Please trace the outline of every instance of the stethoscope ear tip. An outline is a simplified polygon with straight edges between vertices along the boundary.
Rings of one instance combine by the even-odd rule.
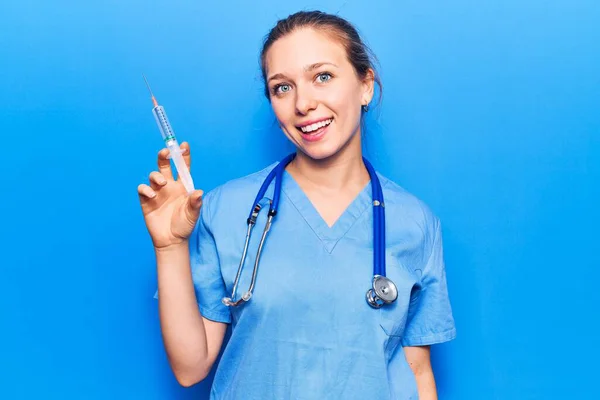
[[[235,302],[233,300],[231,297],[223,297],[222,299],[222,303],[226,306],[230,307],[231,306],[237,306],[243,302],[248,302],[252,296],[252,293],[249,291],[245,293],[244,294],[240,299]]]
[[[222,303],[226,306],[231,306],[232,304],[232,299],[228,297],[224,297],[223,299],[222,297]]]

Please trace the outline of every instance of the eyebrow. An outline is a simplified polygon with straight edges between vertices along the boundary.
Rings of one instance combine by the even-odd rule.
[[[321,66],[328,65],[335,66],[333,67],[339,68],[336,64],[328,62],[319,62],[304,67],[304,72],[309,72],[321,67]],[[284,74],[280,73],[277,73],[268,78],[268,83],[272,80],[279,79],[283,79],[287,78]]]

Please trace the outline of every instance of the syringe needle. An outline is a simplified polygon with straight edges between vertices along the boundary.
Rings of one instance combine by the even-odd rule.
[[[145,82],[149,91],[151,95],[151,98],[155,107],[159,106],[152,92],[148,82],[144,74],[142,74]]]

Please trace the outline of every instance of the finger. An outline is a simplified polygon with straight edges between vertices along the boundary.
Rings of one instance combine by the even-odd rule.
[[[188,217],[191,222],[195,222],[199,218],[200,210],[202,205],[203,197],[203,190],[196,190],[190,194],[187,199],[187,203],[186,212]]]
[[[157,191],[167,184],[167,181],[161,173],[156,171],[154,171],[150,173],[149,178],[151,188],[155,191]]]
[[[155,192],[152,188],[145,184],[140,184],[138,187],[138,194],[140,198],[140,200],[145,201],[152,199],[157,196]]]
[[[171,168],[170,158],[169,160],[168,156],[170,151],[166,148],[162,148],[158,153],[158,170],[166,180],[174,180]]]
[[[188,168],[188,170],[191,166],[191,156],[189,143],[185,142],[182,142],[180,146],[184,160]]]

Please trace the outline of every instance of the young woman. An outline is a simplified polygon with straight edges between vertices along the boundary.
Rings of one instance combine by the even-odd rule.
[[[221,351],[227,324],[232,324],[232,333],[218,366],[211,393],[213,399],[385,399],[437,399],[428,346],[455,338],[455,328],[447,291],[440,222],[425,204],[390,180],[375,172],[361,152],[361,123],[379,81],[366,48],[353,26],[339,17],[319,12],[300,12],[278,22],[265,41],[261,56],[266,93],[284,134],[296,147],[296,153],[251,175],[232,180],[204,195],[201,190],[188,195],[180,182],[173,179],[166,148],[158,153],[158,170],[150,174],[149,184],[138,188],[145,221],[156,250],[160,320],[166,351],[177,380],[186,387],[205,379]],[[188,164],[191,158],[188,144],[181,144]],[[272,223],[267,240],[261,240],[266,224]],[[257,230],[245,245],[249,225]],[[247,249],[243,270],[238,274],[241,257]],[[188,242],[195,229],[197,241]]]

